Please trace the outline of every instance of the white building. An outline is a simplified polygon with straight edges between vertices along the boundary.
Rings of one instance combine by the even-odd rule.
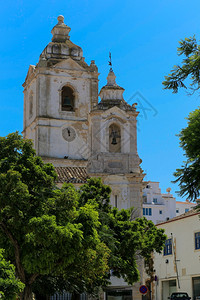
[[[172,218],[188,211],[193,208],[196,204],[188,201],[184,202],[176,201],[176,200],[170,192],[172,190],[169,188],[166,189],[167,193],[161,193],[161,190],[159,186],[159,182],[151,182],[151,180],[143,190],[143,216],[144,216],[149,220],[151,220],[156,224],[166,221]]]
[[[192,203],[188,200],[184,201],[186,202],[176,201],[176,216],[183,214],[187,212],[191,209],[195,207],[196,205],[196,203]]]
[[[176,201],[172,194],[170,194],[170,189],[168,189],[168,193],[167,194],[163,194],[161,193],[161,189],[159,187],[159,182],[149,182],[146,187],[143,191],[143,216],[145,216],[148,220],[152,220],[155,224],[165,221],[172,218],[176,216]]]
[[[161,254],[155,253],[154,258],[154,263],[155,273],[158,279],[154,284],[152,290],[152,300],[166,300],[170,296],[172,292],[179,291],[187,292],[192,300],[195,300],[197,296],[200,296],[200,213],[195,210],[190,210],[189,212],[157,225],[157,228],[164,228],[167,236],[166,246]]]

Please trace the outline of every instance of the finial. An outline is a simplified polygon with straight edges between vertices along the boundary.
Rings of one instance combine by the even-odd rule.
[[[60,24],[64,23],[64,16],[63,15],[59,15],[57,18],[58,22],[58,24]]]
[[[110,71],[112,71],[112,65],[111,52],[109,52],[109,59],[108,63],[110,67]]]
[[[56,42],[63,43],[67,40],[69,40],[69,35],[68,35],[71,29],[70,27],[65,24],[64,23],[64,16],[60,15],[57,18],[58,22],[53,28],[51,32],[53,36],[52,38],[52,42]]]

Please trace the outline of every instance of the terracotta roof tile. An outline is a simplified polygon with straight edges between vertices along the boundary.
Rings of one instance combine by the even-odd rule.
[[[86,182],[89,177],[87,173],[86,167],[55,167],[58,177],[57,182],[60,183],[65,183],[63,182],[72,183],[86,183]]]
[[[198,204],[194,203],[185,201],[176,201],[176,203],[181,204],[186,204],[193,205],[194,206]]]

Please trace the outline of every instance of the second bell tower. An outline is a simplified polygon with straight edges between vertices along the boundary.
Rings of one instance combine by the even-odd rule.
[[[90,119],[91,155],[88,164],[88,171],[91,176],[100,176],[103,180],[104,183],[110,185],[112,190],[111,202],[113,206],[116,206],[120,209],[134,207],[135,211],[134,217],[141,216],[142,203],[141,196],[143,185],[142,183],[144,175],[140,167],[141,160],[140,159],[137,152],[137,117],[138,113],[134,105],[130,105],[124,100],[123,95],[124,89],[116,84],[116,77],[111,67],[107,79],[107,84],[101,89],[100,93],[101,101],[92,110],[90,114]]]

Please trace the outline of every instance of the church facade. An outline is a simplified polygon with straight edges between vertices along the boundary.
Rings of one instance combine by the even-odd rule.
[[[108,184],[112,188],[111,204],[120,209],[134,207],[134,218],[142,215],[142,190],[144,186],[143,180],[144,174],[140,166],[141,161],[137,152],[137,113],[135,105],[129,105],[123,98],[124,89],[116,84],[116,77],[111,67],[107,79],[107,84],[98,92],[98,69],[93,59],[89,66],[84,60],[82,48],[72,43],[69,36],[70,28],[64,24],[64,16],[58,16],[58,22],[52,30],[52,40],[43,51],[36,66],[30,65],[24,84],[24,128],[23,132],[24,138],[32,139],[37,154],[41,156],[45,162],[50,162],[55,166],[58,176],[58,186],[64,182],[71,182],[78,187],[87,181],[88,177],[101,177],[104,184]],[[114,280],[111,288],[130,290],[123,282]],[[133,299],[142,299],[138,291],[139,283],[133,287]],[[100,95],[101,101],[97,100]]]

